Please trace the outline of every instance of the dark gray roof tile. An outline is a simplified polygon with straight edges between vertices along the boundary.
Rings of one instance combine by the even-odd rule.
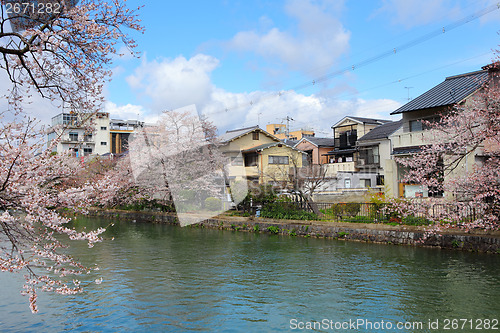
[[[446,78],[445,81],[439,84],[391,113],[392,115],[417,110],[452,105],[460,102],[482,87],[488,78],[488,69],[474,72],[463,74]]]
[[[357,140],[360,141],[374,140],[388,138],[389,136],[402,126],[402,120],[399,120],[399,121],[387,123],[376,127],[360,138]]]

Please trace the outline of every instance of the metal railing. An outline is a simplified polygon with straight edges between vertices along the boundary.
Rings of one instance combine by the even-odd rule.
[[[475,221],[482,216],[482,212],[479,208],[466,204],[459,203],[455,204],[435,204],[428,206],[424,205],[416,212],[404,216],[394,209],[387,203],[310,203],[298,197],[292,199],[291,203],[299,209],[309,212],[314,212],[313,204],[321,214],[320,219],[341,222],[376,223],[391,223],[419,225],[428,225],[438,221],[443,221],[461,223],[469,223]],[[283,205],[290,205],[290,202],[284,202]]]

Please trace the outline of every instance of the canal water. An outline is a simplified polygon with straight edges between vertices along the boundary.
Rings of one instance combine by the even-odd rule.
[[[91,284],[84,293],[74,296],[41,294],[39,304],[40,313],[34,315],[29,311],[27,298],[20,295],[22,277],[0,272],[0,331],[43,332],[65,331],[98,332],[136,331],[258,332],[303,331],[298,328],[314,328],[306,331],[365,332],[467,332],[478,325],[495,327],[495,320],[500,319],[500,256],[440,250],[342,241],[225,231],[117,221],[105,234],[110,239],[89,250],[84,243],[78,243],[70,251],[85,264],[98,263],[100,270],[86,279],[104,278],[102,285]],[[96,227],[110,220],[78,220],[78,226],[88,225]],[[464,329],[452,329],[459,319],[459,325]]]

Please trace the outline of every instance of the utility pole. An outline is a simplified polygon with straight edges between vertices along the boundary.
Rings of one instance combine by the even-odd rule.
[[[287,121],[286,132],[286,139],[289,139],[289,123],[290,121],[294,121],[294,119],[288,116],[284,119]]]
[[[408,94],[407,100],[410,101],[411,100],[409,92],[410,88],[411,89],[415,87],[404,87],[406,90],[407,88]]]

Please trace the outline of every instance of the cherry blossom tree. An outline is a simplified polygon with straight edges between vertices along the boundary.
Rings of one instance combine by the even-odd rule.
[[[125,45],[133,55],[136,44],[123,30],[127,28],[142,31],[135,11],[126,7],[126,2],[118,0],[82,0],[75,6],[66,6],[70,1],[55,1],[51,3],[58,3],[62,6],[58,13],[50,13],[40,16],[28,14],[16,14],[7,6],[2,6],[2,15],[0,23],[0,68],[6,72],[12,84],[8,97],[12,109],[20,110],[24,101],[34,93],[55,102],[63,103],[76,112],[95,112],[103,101],[102,88],[111,73],[109,69],[113,59],[118,53],[116,44]],[[24,23],[20,26],[25,29],[19,31],[19,20]],[[6,4],[6,0],[2,0],[2,5]],[[17,1],[7,1],[8,4]]]
[[[227,173],[226,167],[230,162],[218,148],[215,126],[211,122],[198,118],[194,105],[180,110],[164,112],[156,125],[144,128],[136,132],[134,139],[130,143],[130,161],[135,180],[139,188],[149,193],[149,197],[173,202],[179,221],[182,226],[202,221],[228,209],[228,194],[226,177]],[[211,198],[216,207],[207,211],[205,204],[206,198]]]
[[[82,286],[75,276],[92,271],[60,251],[66,246],[61,240],[63,235],[72,240],[86,240],[90,248],[99,240],[104,228],[93,231],[82,232],[66,225],[71,220],[60,215],[55,208],[67,208],[82,212],[91,204],[112,200],[120,187],[111,181],[113,175],[104,175],[90,182],[75,181],[74,175],[82,168],[79,162],[65,154],[53,155],[51,150],[60,138],[55,139],[50,147],[45,147],[45,133],[39,129],[38,123],[24,115],[23,110],[33,93],[50,100],[54,105],[69,108],[74,112],[85,112],[90,114],[99,111],[103,100],[102,89],[110,75],[110,66],[114,57],[118,56],[117,44],[125,45],[132,53],[136,45],[123,29],[142,31],[136,12],[127,8],[124,1],[85,0],[77,1],[53,0],[60,5],[60,12],[46,12],[41,15],[23,14],[13,11],[12,3],[17,2],[2,0],[0,30],[0,67],[12,85],[6,95],[9,102],[9,110],[16,115],[16,121],[6,121],[13,117],[5,112],[0,117],[0,272],[25,272],[24,294],[28,295],[31,311],[37,313],[37,290],[56,292],[60,294],[74,294],[82,291]]]
[[[481,90],[469,98],[464,104],[458,105],[442,115],[437,123],[425,123],[431,128],[433,141],[428,145],[421,147],[421,151],[409,158],[399,160],[408,170],[404,181],[420,184],[428,188],[430,194],[444,192],[446,198],[414,202],[399,202],[394,204],[407,214],[416,214],[428,216],[439,224],[437,228],[448,227],[451,223],[459,221],[459,225],[468,231],[473,228],[496,229],[500,226],[500,90],[498,83],[499,62],[495,62],[489,66],[490,78],[484,85]],[[434,204],[448,201],[453,200],[453,208],[442,209],[437,212],[429,213]],[[478,215],[473,218],[467,218],[473,211]]]

